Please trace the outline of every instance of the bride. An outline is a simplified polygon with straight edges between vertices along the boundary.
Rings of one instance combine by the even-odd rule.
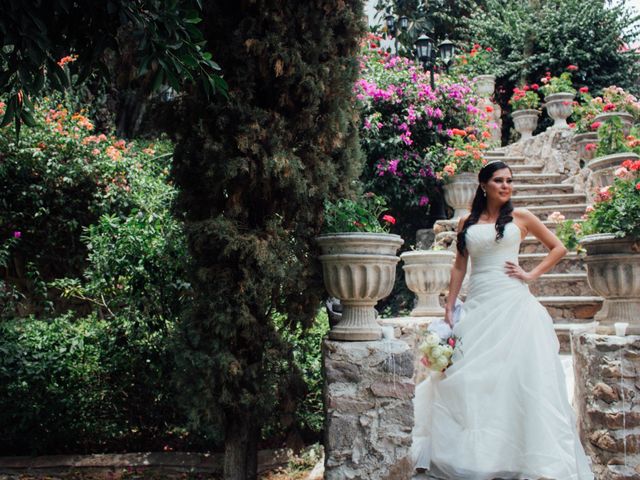
[[[491,161],[479,171],[479,183],[469,216],[459,221],[456,259],[452,270],[445,319],[461,342],[453,356],[453,364],[442,374],[433,374],[416,387],[413,455],[416,468],[428,470],[429,478],[470,480],[521,479],[592,480],[594,476],[576,430],[574,413],[567,399],[564,373],[558,353],[559,343],[549,314],[530,292],[527,284],[551,269],[567,252],[562,243],[527,209],[513,209],[510,199],[512,194],[512,171],[503,161]],[[526,273],[518,264],[519,243],[528,234],[535,235],[550,251],[537,267]],[[471,261],[470,287],[458,321],[453,325],[453,308],[466,272],[469,257]]]

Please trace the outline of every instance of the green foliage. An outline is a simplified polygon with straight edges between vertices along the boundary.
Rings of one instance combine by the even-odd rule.
[[[543,84],[540,90],[545,96],[557,93],[576,93],[573,83],[571,72],[567,71],[562,73],[558,76],[551,76],[550,72],[547,72],[546,76],[540,80]]]
[[[118,317],[105,321],[92,316],[80,319],[64,316],[50,320],[38,320],[29,318],[0,322],[0,428],[3,434],[0,440],[0,450],[3,455],[22,454],[116,451],[131,449],[157,450],[168,444],[185,443],[180,438],[178,425],[184,422],[173,400],[175,394],[166,380],[174,367],[167,340],[172,328],[168,322],[151,329],[139,322]]]
[[[196,84],[209,95],[226,89],[226,84],[218,73],[220,69],[206,50],[206,43],[197,24],[201,22],[199,0],[178,0],[171,2],[156,0],[112,0],[104,2],[54,0],[46,2],[19,2],[3,0],[1,4],[0,29],[0,92],[9,95],[7,109],[2,121],[2,127],[14,122],[19,134],[21,122],[31,126],[35,126],[34,109],[29,97],[40,95],[45,87],[61,90],[71,86],[70,69],[77,69],[79,82],[83,82],[94,73],[107,71],[107,59],[114,55],[124,62],[133,62],[136,66],[130,74],[150,92],[166,84],[179,91],[183,86]]]
[[[476,43],[467,51],[463,51],[457,54],[454,60],[454,64],[451,70],[452,75],[463,76],[471,79],[480,75],[493,75],[495,71],[496,59],[492,47],[488,46],[484,47]]]
[[[579,241],[582,236],[582,229],[581,224],[569,219],[561,223],[556,229],[556,235],[562,242],[567,249],[571,251],[579,250],[580,248]]]
[[[468,36],[482,44],[491,45],[497,53],[496,75],[500,78],[500,83],[508,87],[520,82],[531,83],[540,81],[546,71],[561,72],[570,64],[578,65],[577,82],[588,86],[595,91],[612,84],[632,89],[639,74],[638,52],[629,48],[638,34],[638,15],[623,3],[611,6],[600,0],[553,0],[541,2],[504,2],[500,0],[487,0],[485,10],[475,12],[470,21]]]
[[[601,124],[598,129],[598,136],[599,140],[596,152],[596,156],[603,156],[616,153],[626,152],[632,150],[628,147],[621,119],[618,116],[611,118]]]
[[[253,440],[276,403],[279,386],[289,382],[290,372],[282,369],[278,361],[290,348],[274,324],[271,313],[282,312],[288,325],[310,324],[324,293],[314,239],[321,229],[324,201],[345,197],[361,167],[355,116],[352,109],[352,89],[358,72],[355,56],[364,27],[362,3],[357,0],[316,3],[292,1],[247,3],[240,9],[235,1],[207,2],[204,19],[207,43],[217,46],[216,57],[227,73],[226,80],[234,86],[227,101],[218,97],[207,103],[201,93],[185,99],[176,131],[177,139],[173,175],[179,189],[178,208],[184,213],[188,245],[194,264],[191,282],[195,294],[180,328],[182,346],[178,359],[181,400],[194,424],[225,432],[227,445],[241,458],[254,458],[251,444],[240,445],[242,434]],[[242,474],[246,461],[227,466]]]
[[[370,192],[367,192],[356,200],[346,199],[340,199],[335,202],[325,201],[325,208],[323,233],[354,232],[388,232],[390,224],[395,223],[395,219],[389,215],[381,216],[387,209],[385,199]]]

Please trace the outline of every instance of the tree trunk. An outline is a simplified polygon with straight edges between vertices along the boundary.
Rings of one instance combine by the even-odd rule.
[[[258,431],[253,417],[248,412],[232,420],[227,427],[227,431],[225,443],[224,466],[224,480],[257,480],[257,453]]]

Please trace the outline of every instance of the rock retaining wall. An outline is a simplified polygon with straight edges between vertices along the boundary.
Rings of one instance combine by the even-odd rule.
[[[407,480],[412,478],[413,470],[410,451],[412,442],[414,381],[414,355],[407,343],[400,340],[389,340],[362,342],[341,342],[328,340],[323,341],[323,358],[325,417],[325,480]]]
[[[575,399],[579,420],[579,428],[582,442],[593,463],[593,470],[598,480],[640,480],[640,336],[621,337],[583,333],[572,335],[571,339],[574,357],[575,387]]]

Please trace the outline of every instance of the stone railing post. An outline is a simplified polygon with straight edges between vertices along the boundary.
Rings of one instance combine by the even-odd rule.
[[[414,395],[413,366],[414,356],[407,343],[396,339],[362,342],[345,342],[326,339],[323,343],[323,358],[325,417],[325,480],[359,479],[364,480],[410,480],[413,475],[413,466],[411,458],[412,430],[414,421],[412,400]]]

